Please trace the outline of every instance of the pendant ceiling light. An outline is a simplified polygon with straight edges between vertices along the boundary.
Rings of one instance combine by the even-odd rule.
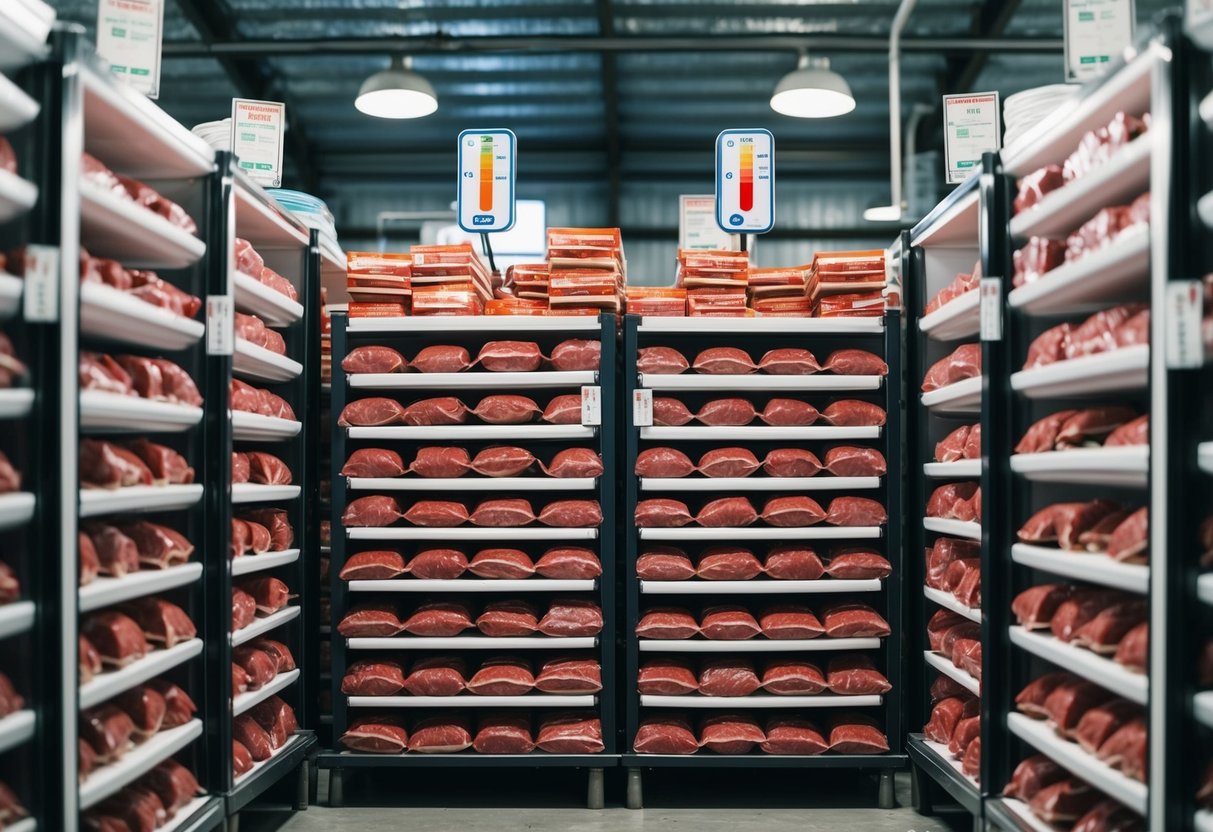
[[[409,119],[427,116],[438,110],[438,100],[432,85],[422,76],[411,70],[411,58],[392,57],[391,66],[386,70],[371,75],[361,86],[355,105],[360,112],[374,117],[392,119]]]
[[[827,118],[841,116],[854,110],[856,103],[848,84],[842,76],[830,70],[828,59],[811,59],[803,51],[799,57],[797,69],[784,76],[775,88],[770,101],[772,109],[784,115],[800,118]]]

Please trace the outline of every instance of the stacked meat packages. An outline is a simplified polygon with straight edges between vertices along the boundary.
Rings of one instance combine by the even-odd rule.
[[[435,315],[478,315],[483,313],[485,303],[493,297],[492,275],[471,244],[467,242],[453,245],[418,245],[410,248],[411,264],[408,283],[411,288],[411,314],[420,316]],[[382,306],[360,304],[350,309],[351,316],[383,317],[398,314],[399,299]],[[388,270],[397,278],[403,277],[404,260],[396,260],[391,268],[377,268],[378,277]],[[398,299],[403,284],[398,280],[393,283]],[[385,281],[369,281],[378,287],[390,288]],[[350,279],[365,283],[359,274]],[[359,289],[359,298],[365,294]]]
[[[547,292],[550,311],[565,314],[597,315],[603,312],[622,313],[626,281],[626,263],[619,228],[549,228],[547,232]]]
[[[411,313],[413,257],[411,253],[381,253],[352,251],[347,253],[347,290],[352,302],[348,311],[352,317],[397,317]],[[425,275],[433,281],[439,276],[430,273],[436,270],[430,267]],[[442,285],[426,282],[427,286]]]
[[[639,450],[630,463],[636,482],[628,591],[637,593],[638,617],[629,623],[629,695],[639,697],[639,721],[628,726],[628,746],[639,754],[872,755],[889,751],[883,707],[891,691],[884,640],[893,635],[885,610],[884,580],[893,570],[883,538],[889,519],[885,504],[886,446],[877,436],[885,422],[884,378],[889,370],[872,340],[851,344],[818,336],[779,336],[755,327],[753,334],[736,335],[727,347],[716,337],[646,332],[634,358],[641,388],[652,388],[652,427],[640,427]],[[714,428],[735,432],[724,439]]]
[[[582,390],[552,372],[596,373],[602,366],[602,340],[597,324],[575,339],[556,331],[528,333],[537,340],[493,340],[493,318],[486,318],[482,327],[464,327],[451,342],[431,333],[407,333],[388,344],[369,333],[343,358],[341,384],[369,373],[400,379],[376,386],[407,391],[404,399],[381,396],[350,400],[339,417],[341,426],[403,425],[416,430],[410,439],[374,436],[374,429],[334,444],[340,476],[334,495],[339,512],[332,578],[335,634],[345,640],[344,660],[335,655],[335,724],[340,744],[350,752],[380,754],[595,754],[610,747],[602,715],[612,707],[609,681],[603,678],[603,651],[612,649],[609,609],[603,608],[600,580],[610,580],[609,499],[612,490],[595,429],[582,427]],[[551,281],[591,273],[614,284],[615,272],[589,255],[599,243],[591,230],[578,242],[560,238],[564,259],[582,258],[592,268],[568,270],[554,257]],[[502,391],[532,387],[542,398]],[[457,396],[433,396],[434,388],[459,391]]]
[[[884,290],[888,286],[884,250],[864,250],[866,251],[820,252],[816,254],[809,268],[805,296],[812,307],[814,317],[881,317],[886,309]]]
[[[747,315],[747,292],[749,269],[747,252],[681,249],[678,254],[679,266],[675,284],[687,291],[687,315],[693,317],[743,317]]]

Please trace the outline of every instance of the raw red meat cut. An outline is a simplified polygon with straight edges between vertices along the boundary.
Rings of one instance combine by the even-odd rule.
[[[476,733],[471,746],[476,752],[484,754],[526,754],[534,750],[535,744],[531,734],[529,717],[522,715],[496,714],[478,718]]]
[[[811,426],[817,421],[820,415],[816,408],[809,403],[794,399],[776,398],[768,401],[759,416],[764,423],[771,426]],[[748,424],[754,418],[752,416],[744,422],[729,422],[729,424]],[[720,424],[705,421],[701,410],[699,419],[707,424]],[[740,402],[745,400],[723,400]],[[738,405],[738,414],[742,409]]]
[[[581,423],[582,411],[581,394],[567,394],[552,398],[540,416],[543,422],[556,425],[575,425]]]
[[[93,352],[81,351],[79,359],[79,385],[81,390],[97,391],[127,396],[136,394],[131,376],[118,361],[108,355]]]
[[[339,634],[345,638],[362,637],[391,637],[397,635],[404,629],[394,605],[387,603],[377,602],[354,605],[339,624],[337,628]]]
[[[240,665],[233,663],[231,666],[231,691],[233,696],[247,692],[249,689],[251,679],[249,675]]]
[[[924,737],[928,740],[945,745],[949,742],[957,724],[962,716],[968,698],[967,693],[965,697],[957,696],[952,696],[941,699],[934,704],[928,721],[923,730]]]
[[[288,647],[282,642],[266,638],[260,638],[252,641],[251,646],[266,653],[273,659],[279,673],[287,672],[296,669],[296,663],[293,655]]]
[[[402,424],[412,426],[442,426],[463,424],[470,410],[458,399],[453,397],[440,397],[417,401],[400,410],[393,420],[372,422],[358,422],[353,424],[368,424],[379,425]],[[398,409],[399,405],[391,400],[381,400],[395,404]],[[387,411],[390,407],[385,403],[382,407]],[[365,401],[379,401],[377,400],[361,400]],[[347,412],[352,404],[346,408]]]
[[[962,759],[967,751],[969,745],[980,737],[980,718],[978,700],[974,699],[969,701],[948,742],[948,752],[957,759]]]
[[[537,630],[544,635],[558,637],[587,637],[597,635],[603,628],[603,616],[601,608],[592,601],[580,599],[559,599],[551,602],[548,610],[538,624]]]
[[[711,400],[700,408],[695,418],[704,425],[713,426],[741,426],[751,424],[756,414],[755,406],[747,400],[738,398]]]
[[[686,454],[677,449],[661,447],[644,450],[637,455],[634,472],[638,477],[660,477],[679,478],[687,476],[695,472],[696,468],[694,464]]]
[[[246,453],[250,466],[250,481],[257,484],[276,485],[288,485],[292,483],[292,474],[288,466],[280,458],[268,453],[251,451]]]
[[[464,691],[466,684],[467,666],[463,659],[449,656],[439,656],[421,659],[414,663],[410,673],[404,681],[404,687],[412,696],[455,696]]]
[[[833,498],[826,513],[825,522],[830,525],[854,527],[859,526],[877,526],[884,525],[888,518],[884,506],[877,501],[869,498],[846,496]]]
[[[750,580],[763,572],[763,566],[751,551],[744,549],[728,546],[709,548],[703,552],[696,567],[696,575],[705,580]]]
[[[944,609],[940,609],[934,613],[928,622],[927,628],[928,642],[931,650],[943,653],[942,641],[945,635],[953,628],[968,623],[967,619],[954,612]]]
[[[680,640],[692,638],[700,632],[699,625],[693,615],[685,609],[673,607],[654,607],[644,612],[634,631],[639,638],[671,640]],[[756,621],[754,627],[755,633],[758,629]]]
[[[865,549],[848,549],[834,553],[824,571],[832,578],[842,580],[867,580],[882,579],[891,575],[892,567],[887,558],[873,551]]]
[[[940,675],[932,683],[930,689],[930,698],[932,702],[936,702],[948,697],[957,696],[964,698],[971,696],[967,690],[957,682],[946,676]]]
[[[259,509],[244,513],[241,518],[249,522],[256,522],[268,529],[270,537],[270,550],[275,551],[284,551],[289,549],[294,541],[294,532],[285,509]]]
[[[403,424],[406,416],[406,409],[395,400],[383,397],[373,397],[356,400],[346,405],[341,412],[338,422],[341,427],[362,426],[382,426]]]
[[[472,366],[473,362],[467,349],[458,346],[442,345],[432,345],[424,348],[416,354],[411,364],[413,368],[422,373],[454,373],[461,372]]]
[[[930,392],[966,379],[973,378],[981,375],[981,344],[964,344],[958,347],[950,354],[932,365],[927,372],[921,385],[922,393]]]
[[[341,744],[351,751],[367,753],[396,754],[404,752],[408,746],[408,735],[401,717],[392,715],[363,718],[353,721],[341,738]]]
[[[716,448],[705,453],[699,458],[698,471],[705,476],[713,478],[724,477],[747,477],[759,468],[760,464],[754,454],[746,448]]]
[[[135,832],[151,832],[167,823],[167,814],[157,794],[153,791],[139,784],[127,785],[118,793],[100,802],[93,811],[100,821],[111,829],[117,827]]]
[[[293,710],[288,704],[279,697],[275,695],[256,705],[251,709],[251,714],[257,722],[269,735],[271,739],[271,745],[276,749],[284,746],[292,734],[298,730],[298,722]]]
[[[977,490],[977,484],[973,482],[947,483],[938,487],[934,490],[928,500],[926,511],[927,516],[948,519],[957,519],[960,505],[973,498]]]
[[[770,451],[766,456],[761,466],[768,476],[777,477],[808,477],[815,476],[823,467],[817,456],[808,450],[796,448],[784,448]]]
[[[601,666],[596,660],[589,658],[559,658],[545,660],[535,678],[535,689],[545,693],[582,694],[593,694],[602,690]]]
[[[686,719],[679,716],[664,716],[645,718],[639,726],[633,742],[633,751],[642,754],[695,754],[699,748],[699,742]]]
[[[541,750],[549,753],[566,754],[590,754],[601,753],[604,749],[601,721],[596,717],[577,714],[556,714],[542,719],[536,737],[536,746]]]
[[[433,580],[451,580],[459,577],[467,570],[468,562],[465,554],[459,550],[445,549],[428,549],[414,555],[408,564],[408,570],[413,578]]]
[[[1063,685],[1073,686],[1081,682],[1079,678],[1066,671],[1055,671],[1036,678],[1023,688],[1017,695],[1015,699],[1016,706],[1022,713],[1035,718],[1047,718],[1049,714],[1045,707],[1048,697],[1056,690]]]
[[[747,497],[726,497],[710,501],[701,509],[696,517],[696,522],[702,526],[712,528],[731,528],[749,526],[758,519],[758,514]]]
[[[82,634],[78,639],[79,679],[80,684],[84,684],[90,681],[103,670],[102,658],[98,649]]]
[[[688,660],[677,658],[648,659],[640,665],[638,676],[638,693],[650,695],[683,695],[696,692],[699,688],[699,680]]]
[[[1109,434],[1122,425],[1133,420],[1136,416],[1134,409],[1126,406],[1108,406],[1082,409],[1075,412],[1061,424],[1056,437],[1056,448],[1076,447],[1101,441]]]
[[[408,369],[408,363],[404,356],[394,349],[384,346],[360,346],[351,350],[341,362],[342,369],[348,374],[379,373],[390,373],[403,372]]]
[[[774,375],[807,375],[816,373],[821,369],[814,355],[806,349],[800,348],[781,348],[768,351],[763,355],[758,365],[758,369],[767,374]]]
[[[597,453],[587,448],[570,448],[558,452],[547,466],[541,466],[548,476],[559,478],[595,478],[601,476],[604,471],[603,461]]]
[[[4,674],[0,672],[0,719],[24,708],[26,701],[16,690],[11,680]]]
[[[469,520],[467,509],[462,503],[452,501],[430,500],[422,500],[413,504],[401,517],[413,525],[424,527],[447,528],[461,525]],[[367,496],[351,503],[347,513],[365,500],[374,499]],[[352,523],[346,518],[345,525],[363,525],[359,523]],[[389,516],[385,505],[383,517]],[[395,503],[390,498],[382,498]]]
[[[487,696],[520,696],[531,692],[535,686],[535,680],[530,663],[522,659],[510,657],[492,657],[483,661],[480,667],[468,682],[465,688],[472,694]]]
[[[1068,180],[1064,178],[1062,167],[1056,164],[1051,164],[1020,178],[1016,197],[1013,204],[1014,212],[1018,214],[1038,204],[1047,194],[1064,186]]]
[[[482,501],[468,517],[464,508],[464,520],[469,520],[474,526],[493,527],[518,527],[527,525],[536,519],[534,512],[528,500],[516,498],[494,499]],[[453,517],[459,513],[453,510],[456,505],[463,509],[462,503],[441,503],[447,510],[447,515]],[[444,523],[440,525],[458,525],[459,523]]]
[[[824,631],[822,624],[811,610],[804,606],[786,604],[769,606],[762,610],[759,622],[762,634],[767,638],[774,640],[811,639],[820,636]]]
[[[602,575],[602,565],[594,551],[582,547],[558,546],[547,550],[535,564],[535,570],[541,577],[560,580],[590,580]]]
[[[1147,668],[1147,664],[1149,641],[1149,622],[1142,622],[1133,628],[1121,639],[1114,656],[1115,661],[1136,672],[1145,673]]]
[[[683,402],[670,397],[654,397],[652,406],[653,424],[659,426],[684,426],[696,418]]]
[[[1068,323],[1062,323],[1045,331],[1030,343],[1025,362],[1022,369],[1027,370],[1051,364],[1065,359],[1070,349],[1070,343],[1073,336],[1073,327]]]
[[[254,621],[256,613],[256,600],[246,592],[238,587],[233,587],[232,594],[232,619],[231,628],[233,632],[244,628]]]
[[[821,367],[829,372],[841,375],[868,375],[885,376],[888,372],[888,364],[879,356],[867,351],[856,349],[843,349],[832,352]]]
[[[256,690],[273,680],[277,673],[277,662],[263,651],[243,645],[232,649],[233,663],[241,667],[248,675],[249,681],[248,690]]]
[[[1018,764],[1003,791],[1004,796],[1015,798],[1025,802],[1029,801],[1042,789],[1069,777],[1069,772],[1044,754],[1038,754],[1025,759]]]
[[[1039,790],[1027,804],[1035,816],[1047,823],[1067,824],[1077,819],[1089,811],[1100,799],[1101,793],[1083,781],[1072,777],[1067,777]]]
[[[1070,359],[1105,352],[1118,348],[1117,333],[1127,321],[1147,309],[1141,304],[1124,304],[1097,312],[1073,330],[1066,346],[1065,358]],[[1148,319],[1145,328],[1148,337]]]
[[[162,644],[167,650],[181,642],[193,639],[197,634],[196,628],[186,613],[179,606],[161,598],[145,597],[127,603],[122,609],[138,623],[148,641]]]
[[[271,576],[246,580],[240,584],[241,588],[255,599],[258,611],[263,614],[271,614],[283,608],[293,596],[285,583],[277,578]]]
[[[115,577],[121,577],[139,569],[138,545],[133,540],[116,527],[97,523],[85,524],[84,531],[88,534],[98,556],[101,573]]]
[[[433,637],[453,637],[474,626],[470,610],[467,605],[459,602],[430,602],[419,606],[403,623],[402,629],[414,636]]]
[[[670,547],[654,547],[637,557],[636,568],[637,577],[643,580],[664,581],[688,580],[696,576],[696,568],[687,555],[680,550]]]
[[[1056,448],[1058,434],[1065,423],[1080,411],[1071,409],[1057,412],[1039,420],[1029,427],[1015,448],[1015,453],[1038,453],[1051,451]]]
[[[766,736],[754,718],[748,716],[727,714],[708,717],[700,724],[700,746],[721,755],[740,755],[748,753],[756,746],[766,740]]]
[[[1142,561],[1147,559],[1148,539],[1148,507],[1142,507],[1123,520],[1110,535],[1107,546],[1108,555],[1118,561]]]
[[[887,737],[879,728],[875,719],[866,715],[857,713],[845,713],[834,717],[831,721],[831,727],[829,737],[829,749],[833,752],[843,754],[875,754],[888,752],[889,746]]]
[[[1114,654],[1121,639],[1132,629],[1146,620],[1147,614],[1146,602],[1138,599],[1125,599],[1105,607],[1075,632],[1073,640],[1096,653],[1103,654]]]
[[[1125,699],[1115,698],[1089,709],[1083,713],[1072,733],[1074,739],[1087,753],[1095,754],[1100,746],[1117,730],[1130,719],[1141,714],[1143,709],[1138,705]]]
[[[1066,585],[1052,584],[1045,584],[1032,587],[1019,593],[1012,602],[1012,610],[1021,626],[1031,629],[1043,629],[1048,627],[1061,604],[1070,598],[1074,588]]]
[[[963,459],[969,459],[980,460],[982,457],[981,424],[977,423],[972,426],[964,446],[963,455]]]
[[[468,568],[477,577],[489,579],[526,579],[534,574],[535,568],[529,556],[522,550],[503,548],[481,550],[473,557]]]
[[[1103,516],[1100,520],[1080,535],[1078,541],[1081,547],[1089,552],[1102,552],[1107,550],[1113,532],[1131,513],[1131,509],[1124,508],[1116,510]]]
[[[806,496],[773,497],[764,506],[761,517],[768,525],[785,528],[812,526],[824,520],[827,514],[815,500]]]
[[[136,454],[122,447],[109,442],[86,438],[81,440],[79,461],[81,484],[85,487],[112,489],[140,485],[152,485],[154,480],[151,470]],[[5,489],[11,491],[19,487],[19,479],[17,487]]]
[[[135,729],[134,723],[126,713],[113,704],[108,703],[81,713],[79,723],[80,737],[88,743],[95,753],[97,762],[108,763],[117,760],[132,747],[131,739]]]
[[[486,605],[482,613],[476,620],[475,625],[483,635],[493,637],[520,637],[532,635],[538,630],[539,617],[533,605],[522,601],[509,600],[505,601],[495,601]]]
[[[747,640],[760,634],[763,630],[755,618],[746,608],[735,605],[720,605],[709,607],[704,609],[699,628],[700,634],[711,640]]]
[[[699,674],[698,687],[701,695],[717,697],[732,697],[747,696],[760,689],[761,683],[751,663],[742,659],[726,659],[712,660],[705,662]]]
[[[470,412],[486,424],[505,425],[516,425],[531,422],[536,414],[542,411],[533,400],[524,396],[513,394],[497,394],[484,397]]]
[[[363,478],[384,477],[397,477],[403,475],[407,470],[400,455],[395,451],[379,448],[358,449],[350,455],[341,471],[342,476]]]
[[[774,547],[769,550],[764,560],[764,567],[767,577],[778,580],[818,580],[824,573],[824,568],[818,555],[811,549],[793,544]]]
[[[1037,280],[1065,262],[1066,252],[1066,245],[1064,241],[1031,236],[1022,248],[1014,252],[1013,257],[1014,270],[1013,285],[1017,288]]]
[[[1147,722],[1145,716],[1137,716],[1125,723],[1100,746],[1097,752],[1097,757],[1109,765],[1120,769],[1124,774],[1141,782],[1145,781],[1146,771]]]
[[[1078,589],[1059,606],[1050,624],[1054,636],[1065,643],[1075,639],[1080,629],[1093,619],[1104,609],[1124,599],[1124,594],[1112,590]]]
[[[1091,709],[1112,699],[1112,694],[1093,682],[1083,679],[1072,679],[1063,681],[1054,688],[1045,699],[1043,709],[1058,731],[1068,734],[1074,731],[1083,715]]]
[[[1124,424],[1113,431],[1104,442],[1104,447],[1132,446],[1147,445],[1149,440],[1149,415],[1146,414]]]
[[[532,342],[502,340],[486,342],[479,351],[477,361],[484,370],[491,372],[530,372],[538,369],[543,358],[537,343]]]
[[[175,760],[169,759],[159,764],[148,773],[146,780],[148,787],[156,793],[170,818],[179,810],[189,804],[202,790],[193,772]]]
[[[886,411],[878,405],[859,400],[840,400],[831,404],[821,413],[821,417],[828,423],[834,426],[848,426],[852,427],[875,426],[883,426],[887,418]]]
[[[601,363],[601,342],[596,340],[570,339],[559,343],[552,349],[549,360],[554,370],[559,371],[599,371]]]
[[[677,500],[662,498],[654,498],[639,501],[634,512],[634,521],[636,526],[640,528],[664,528],[681,527],[691,523],[693,519],[685,503]]]
[[[1105,798],[1099,802],[1075,822],[1070,832],[1145,832],[1146,827],[1143,818],[1115,799]]]
[[[935,446],[935,461],[943,463],[953,462],[964,458],[964,449],[972,427],[968,425],[962,425],[951,432]]]
[[[510,477],[519,475],[527,471],[535,463],[535,457],[527,449],[507,446],[487,448],[477,453],[475,457],[470,463],[470,469],[483,476],[494,477]],[[448,451],[454,451],[462,449],[444,449]],[[465,462],[464,471],[469,467]],[[420,458],[421,451],[417,454]]]
[[[649,347],[639,349],[637,355],[637,371],[645,374],[664,375],[679,374],[689,369],[690,365],[684,356],[676,350],[666,347]]]
[[[692,366],[696,373],[715,375],[725,374],[736,375],[750,374],[756,371],[757,367],[749,355],[743,350],[731,347],[717,347],[706,349],[700,352],[693,361]]]
[[[762,688],[768,693],[776,695],[816,695],[828,689],[827,680],[819,667],[806,661],[797,659],[774,659],[765,664],[761,680]]]
[[[886,620],[869,605],[855,602],[844,602],[833,604],[825,608],[821,616],[826,635],[831,638],[872,637],[881,638],[889,636],[891,631]]]
[[[537,519],[543,525],[561,528],[583,528],[600,526],[603,521],[601,506],[597,500],[560,500],[548,504],[540,512]]]
[[[828,743],[819,730],[812,722],[798,717],[772,716],[767,721],[765,728],[766,739],[760,744],[760,749],[767,754],[812,756],[823,753],[828,750]]]
[[[20,584],[15,572],[5,563],[0,560],[0,605],[11,603],[17,600],[20,596]]]
[[[839,446],[830,449],[825,456],[824,466],[833,476],[848,477],[881,477],[886,473],[887,467],[884,455],[876,449],[845,446]]]
[[[84,586],[95,580],[101,570],[101,563],[96,549],[91,539],[82,531],[78,535],[79,567],[79,585]],[[18,589],[13,587],[14,578],[6,576],[4,581],[5,587],[5,604],[15,600],[19,594]]]
[[[471,460],[467,451],[461,448],[447,447],[423,447],[418,449],[407,471],[423,478],[455,478],[463,476],[471,469]],[[390,461],[392,465],[401,458]]]

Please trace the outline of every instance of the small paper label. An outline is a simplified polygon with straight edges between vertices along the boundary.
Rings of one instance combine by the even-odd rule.
[[[653,422],[652,401],[652,390],[645,388],[634,390],[633,399],[633,422],[635,427],[645,427],[652,426]]]
[[[60,253],[59,248],[39,245],[28,245],[26,251],[23,303],[24,319],[33,323],[53,323],[59,319],[59,279]]]
[[[982,278],[980,285],[980,300],[979,315],[980,339],[984,341],[1000,341],[1002,337],[1002,290],[1001,277]]]
[[[1203,298],[1201,281],[1194,280],[1168,282],[1165,288],[1165,314],[1163,319],[1166,336],[1166,366],[1171,369],[1185,369],[1198,368],[1203,365],[1204,355],[1201,327]]]
[[[945,127],[945,161],[946,181],[949,185],[962,183],[973,174],[981,170],[982,156],[986,151],[996,151],[1001,145],[1001,124],[998,91],[943,96],[943,108]]]
[[[266,187],[281,187],[285,124],[285,104],[278,102],[233,98],[232,103],[231,128],[231,150],[238,158],[240,168],[254,181]]]
[[[601,388],[597,386],[582,386],[581,391],[581,402],[582,406],[581,425],[586,426],[601,426]]]
[[[228,295],[207,296],[207,354],[212,355],[232,355],[234,350],[234,307],[232,297]]]

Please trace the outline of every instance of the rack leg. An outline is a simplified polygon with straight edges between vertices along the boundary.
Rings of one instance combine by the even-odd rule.
[[[294,809],[297,811],[306,811],[309,805],[310,781],[311,781],[310,772],[311,767],[308,759],[304,759],[300,764],[296,774],[297,779],[296,786],[296,793],[294,803]]]
[[[240,815],[236,814],[226,819],[224,827],[226,832],[239,832],[239,821]]]
[[[598,810],[603,809],[605,805],[604,782],[604,770],[601,768],[590,768],[588,772],[587,808],[593,810]]]
[[[626,803],[628,809],[637,810],[643,809],[642,770],[638,768],[629,768],[627,772]]]
[[[933,815],[933,808],[931,790],[931,782],[917,765],[911,765],[911,788],[912,806],[919,815]]]
[[[880,809],[890,810],[896,808],[894,773],[892,769],[883,769],[880,774],[878,794],[878,805]]]
[[[319,781],[319,767],[314,764],[309,765],[308,802],[309,806],[318,804]]]
[[[334,768],[330,770],[329,781],[329,806],[333,808],[342,808],[344,805],[343,772],[341,768]]]

